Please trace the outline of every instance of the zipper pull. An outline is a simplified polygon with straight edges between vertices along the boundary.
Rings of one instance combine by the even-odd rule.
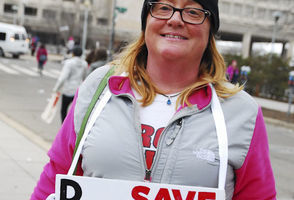
[[[143,179],[147,182],[151,182],[151,170],[147,169],[146,168],[145,175],[145,179]]]
[[[176,138],[178,133],[179,133],[180,130],[182,126],[182,119],[179,119],[176,124],[176,128],[171,135],[171,136],[168,137],[166,141],[166,143],[168,146],[172,144]]]

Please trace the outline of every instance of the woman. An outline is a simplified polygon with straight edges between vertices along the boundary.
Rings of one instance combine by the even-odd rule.
[[[108,81],[108,87],[111,93],[111,97],[93,126],[83,146],[82,153],[82,160],[79,164],[77,174],[87,176],[140,181],[144,180],[153,182],[219,188],[219,169],[227,164],[222,170],[226,171],[225,184],[226,199],[275,199],[275,184],[269,157],[269,153],[266,132],[261,110],[251,97],[240,88],[229,83],[225,77],[225,63],[216,49],[214,35],[219,27],[218,5],[217,0],[162,0],[155,2],[145,0],[142,11],[142,33],[138,40],[127,48],[121,58],[111,64],[118,67],[118,73],[126,72],[127,76],[111,76]],[[71,162],[73,149],[75,145],[76,135],[81,126],[81,122],[97,86],[109,67],[102,67],[92,73],[79,89],[70,112],[49,153],[51,160],[46,166],[39,182],[31,199],[41,199],[54,191],[54,178],[56,173],[66,173]],[[220,164],[219,149],[225,145],[219,145],[217,135],[219,122],[214,120],[214,106],[220,101],[227,131],[227,139],[228,159]],[[214,88],[220,100],[216,99]]]
[[[238,83],[239,75],[239,70],[237,66],[237,61],[235,60],[234,59],[231,63],[231,65],[229,65],[226,72],[228,76],[230,82],[234,84]]]
[[[42,72],[45,64],[47,61],[48,54],[46,49],[45,44],[41,44],[39,48],[38,49],[36,57],[38,62],[38,71],[42,77]]]
[[[83,52],[81,48],[79,46],[75,46],[72,50],[72,58],[68,59],[64,62],[64,65],[60,75],[53,89],[53,92],[62,92],[61,118],[62,122],[63,122],[67,114],[67,111],[69,106],[72,102],[76,91],[84,79],[86,75],[87,66],[87,62],[81,58]]]
[[[105,65],[107,61],[107,51],[104,49],[96,49],[94,52],[93,59],[92,57],[91,62],[88,62],[89,68],[88,66],[87,75],[89,75],[91,73],[96,69],[100,67]]]

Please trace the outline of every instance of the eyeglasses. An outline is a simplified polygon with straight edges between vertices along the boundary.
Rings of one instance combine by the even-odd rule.
[[[153,2],[149,2],[151,16],[158,19],[167,19],[165,20],[171,19],[175,12],[179,10],[181,17],[184,22],[191,24],[202,24],[208,16],[212,15],[211,14],[208,10],[203,10],[205,9],[187,7],[182,9],[178,8],[176,8],[170,5],[165,3]]]

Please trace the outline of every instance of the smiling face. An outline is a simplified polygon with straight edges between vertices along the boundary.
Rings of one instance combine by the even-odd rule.
[[[209,37],[210,27],[210,23],[207,18],[202,24],[196,25],[186,23],[182,21],[181,17],[180,12],[175,12],[171,19],[165,20],[161,19],[157,19],[153,17],[149,14],[147,18],[145,34],[145,40],[148,51],[148,57],[155,57],[159,56],[164,59],[185,59],[186,61],[200,63],[200,61],[207,45]],[[201,5],[192,0],[161,0],[157,2],[166,3],[177,8],[184,8],[188,7],[199,8],[203,9]]]

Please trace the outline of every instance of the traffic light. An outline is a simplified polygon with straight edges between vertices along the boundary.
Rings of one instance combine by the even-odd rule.
[[[120,13],[125,13],[127,10],[127,8],[123,7],[116,7],[116,10]]]

